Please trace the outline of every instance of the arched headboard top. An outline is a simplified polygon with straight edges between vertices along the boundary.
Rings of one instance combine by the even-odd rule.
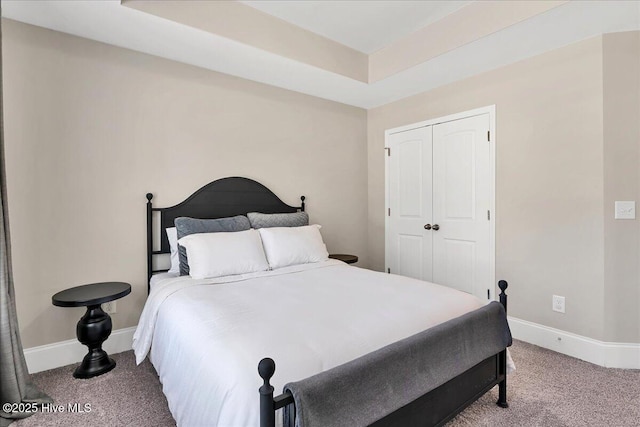
[[[169,245],[167,237],[163,230],[174,226],[174,219],[180,217],[188,217],[204,219],[212,219],[244,215],[250,212],[273,213],[291,213],[305,210],[305,197],[301,195],[301,206],[291,206],[285,203],[269,189],[257,181],[243,177],[227,177],[210,182],[196,191],[182,202],[170,207],[158,208],[152,206],[153,193],[147,193],[147,241],[149,274],[151,274],[151,256],[156,254],[169,253]],[[153,251],[153,212],[160,212],[160,251]]]

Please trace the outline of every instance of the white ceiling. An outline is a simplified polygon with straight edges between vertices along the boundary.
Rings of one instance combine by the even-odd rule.
[[[640,30],[640,1],[572,1],[520,23],[482,38],[372,84],[368,84],[229,39],[123,6],[119,0],[85,1],[52,0],[44,1],[2,1],[2,16],[19,21],[200,67],[290,90],[363,108],[373,108],[567,45],[605,33],[621,31]]]
[[[426,1],[353,0],[329,1],[308,0],[302,1],[280,0],[239,0],[244,4],[364,53],[370,54],[413,32],[454,12],[471,1],[436,0]]]

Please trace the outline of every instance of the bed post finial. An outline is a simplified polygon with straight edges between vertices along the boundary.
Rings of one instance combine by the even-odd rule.
[[[501,292],[499,295],[499,299],[501,304],[502,304],[506,313],[507,310],[507,296],[505,292],[508,286],[508,282],[504,280],[500,280],[498,283],[498,287],[500,288]]]
[[[301,211],[304,212],[305,210],[305,201],[306,197],[304,196],[302,196],[300,197],[301,201]]]
[[[264,358],[259,362],[258,369],[260,377],[264,380],[264,384],[259,388],[260,396],[260,427],[275,427],[275,409],[273,397],[274,388],[269,382],[275,372],[275,362],[270,358]]]

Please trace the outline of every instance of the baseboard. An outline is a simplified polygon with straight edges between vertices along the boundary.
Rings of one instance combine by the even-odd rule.
[[[582,336],[509,316],[509,324],[514,338],[526,342],[602,366],[611,368],[640,369],[640,344],[630,343],[617,343],[605,342]]]
[[[81,344],[77,339],[64,341],[25,349],[24,353],[29,373],[34,373],[43,371],[80,362],[87,353],[87,347]],[[136,327],[130,327],[113,331],[107,340],[103,345],[104,350],[109,354],[113,354],[131,350],[132,346],[133,337]]]

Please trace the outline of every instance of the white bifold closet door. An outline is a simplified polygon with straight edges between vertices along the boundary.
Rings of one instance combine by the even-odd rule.
[[[471,117],[396,133],[389,136],[386,143],[389,148],[388,181],[389,208],[386,234],[387,242],[387,265],[391,273],[404,275],[429,281],[470,293],[482,298],[487,298],[487,290],[493,287],[491,280],[491,237],[490,216],[492,183],[490,165],[489,114]]]

